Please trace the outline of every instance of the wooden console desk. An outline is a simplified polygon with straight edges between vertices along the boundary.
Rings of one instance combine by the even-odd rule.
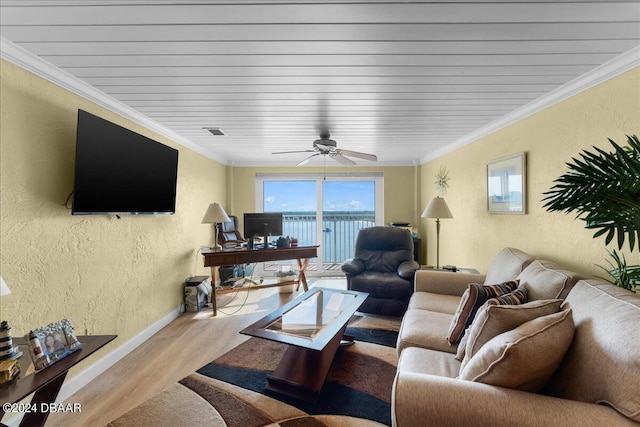
[[[5,404],[17,403],[34,392],[30,403],[21,405],[29,409],[22,419],[20,426],[44,426],[49,414],[48,405],[54,403],[67,374],[68,370],[110,342],[115,339],[118,335],[99,335],[83,336],[77,336],[83,347],[37,373],[29,372],[30,359],[27,340],[22,337],[14,337],[13,342],[18,345],[23,353],[20,363],[22,372],[20,378],[13,382],[0,385],[0,403]],[[5,415],[5,407],[0,410],[0,420]],[[0,426],[5,426],[1,422]]]
[[[289,281],[277,283],[235,288],[222,290],[216,290],[213,284],[211,301],[212,299],[213,315],[217,316],[217,311],[216,294],[222,294],[231,292],[244,291],[296,284],[298,289],[301,283],[304,290],[308,290],[305,271],[311,258],[317,257],[317,251],[318,245],[314,246],[305,246],[286,248],[252,249],[238,248],[205,251],[201,252],[204,257],[204,267],[211,267],[211,276],[213,282],[215,277],[215,268],[225,265],[236,265],[262,262],[288,260],[296,260],[299,268],[299,277],[297,281]]]

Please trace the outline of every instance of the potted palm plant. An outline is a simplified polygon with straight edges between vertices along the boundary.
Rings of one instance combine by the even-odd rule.
[[[566,164],[569,171],[554,181],[555,185],[544,194],[544,207],[549,211],[577,212],[576,217],[586,222],[585,228],[596,230],[593,238],[605,236],[605,246],[615,239],[620,250],[628,240],[629,249],[633,252],[637,241],[640,253],[640,141],[637,136],[627,136],[627,145],[621,146],[609,139],[614,151],[610,152],[594,147],[594,152],[583,150],[580,154],[581,159],[572,158],[572,162]],[[627,266],[625,256],[620,257],[615,251],[609,253],[614,261],[609,261],[609,269],[605,268],[615,280],[611,282],[627,289],[633,289],[635,282],[640,281],[640,266]]]

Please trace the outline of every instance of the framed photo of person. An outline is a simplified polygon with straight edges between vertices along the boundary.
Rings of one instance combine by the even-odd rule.
[[[36,370],[41,370],[72,353],[82,348],[81,344],[75,336],[71,323],[68,319],[64,319],[59,322],[52,323],[46,326],[35,329],[29,332],[26,337],[29,342],[29,352]]]

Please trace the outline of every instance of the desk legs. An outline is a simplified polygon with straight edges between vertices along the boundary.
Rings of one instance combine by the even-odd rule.
[[[299,268],[299,277],[297,282],[283,282],[279,284],[263,285],[252,286],[246,288],[240,287],[227,290],[221,292],[227,293],[237,291],[248,291],[270,287],[283,286],[296,283],[296,291],[298,291],[301,284],[305,292],[308,291],[308,283],[306,278],[305,271],[309,264],[310,259],[306,259],[297,259],[297,264]],[[217,266],[211,266],[212,288],[211,302],[213,311],[213,316],[217,316],[217,305],[216,296],[215,279],[214,281]]]
[[[54,403],[66,376],[66,372],[59,376],[42,388],[37,391],[32,398],[31,402],[37,409],[36,411],[25,414],[19,426],[44,426],[47,418],[51,412],[49,411],[40,412],[42,402],[43,403]]]
[[[212,288],[211,301],[213,313],[213,316],[217,316],[217,308],[216,287],[216,282],[215,277],[216,269],[219,268],[215,266],[211,266],[211,278],[212,278],[211,282]]]
[[[308,284],[306,278],[305,271],[310,261],[310,259],[306,258],[308,259],[300,260],[302,259],[297,259],[297,263],[299,268],[299,276],[298,283],[296,287],[296,292],[299,288],[301,283],[305,292],[308,291]]]

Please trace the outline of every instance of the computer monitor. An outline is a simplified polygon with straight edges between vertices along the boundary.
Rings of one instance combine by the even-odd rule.
[[[283,233],[283,217],[282,213],[244,213],[244,238],[249,239],[258,236],[281,236]]]

